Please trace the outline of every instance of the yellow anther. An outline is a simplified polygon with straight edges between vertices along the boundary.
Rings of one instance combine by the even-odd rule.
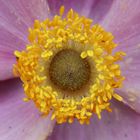
[[[34,24],[34,28],[37,29],[40,27],[40,22],[37,20],[35,20]]]
[[[21,52],[17,51],[14,52],[14,53],[16,57],[20,57],[21,56]]]
[[[88,50],[87,53],[88,56],[92,57],[93,55],[93,51],[92,50]]]
[[[99,48],[96,49],[95,47],[95,54],[97,55],[101,55],[103,53],[103,49]]]
[[[66,7],[62,6],[61,5],[59,13],[61,17],[64,13],[65,9],[65,8]]]
[[[119,65],[117,64],[113,64],[113,66],[112,64],[110,68],[113,70],[120,68],[119,67]]]
[[[28,102],[30,100],[27,98],[23,98],[23,101]]]
[[[53,52],[51,51],[44,51],[41,55],[42,58],[48,58],[53,55]]]
[[[82,57],[80,58],[84,58],[83,59],[87,57],[88,53],[87,55],[87,52],[82,52],[80,56]]]
[[[123,99],[121,96],[115,93],[114,92],[113,97],[119,101],[122,101]]]
[[[99,78],[102,80],[104,80],[104,76],[101,74],[99,74]]]

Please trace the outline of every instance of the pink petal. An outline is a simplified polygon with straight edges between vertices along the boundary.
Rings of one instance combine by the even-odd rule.
[[[95,0],[95,1],[91,8],[90,9],[90,13],[89,11],[88,17],[92,18],[94,22],[100,23],[106,15],[110,9],[114,1],[112,0]],[[86,10],[85,8],[85,13],[86,11],[88,8],[88,6]]]
[[[103,26],[109,31],[113,32],[114,36],[115,34],[116,41],[119,45],[120,46],[116,49],[126,52],[127,55],[124,60],[121,64],[122,68],[122,71],[126,78],[123,88],[119,92],[124,98],[124,102],[134,109],[138,112],[140,113],[140,107],[139,109],[140,103],[140,88],[139,84],[140,78],[140,71],[139,73],[140,67],[140,60],[139,62],[140,56],[140,2],[139,0],[135,0],[135,2],[132,0],[118,0],[113,3],[113,4],[108,14],[104,19],[102,22]]]
[[[52,131],[54,124],[54,122],[50,120],[50,116],[51,114],[47,117],[45,118],[41,117],[39,113],[35,107],[32,102],[27,103],[23,102],[23,96],[24,96],[22,88],[21,89],[22,86],[19,80],[9,80],[11,81],[0,82],[0,129],[0,139],[3,140],[45,140],[45,139]]]
[[[67,1],[61,0],[56,0],[58,1],[54,0],[48,0],[48,2],[51,12],[51,14],[59,14],[59,10],[62,5],[66,6],[65,7],[66,12],[68,12],[71,8],[78,12],[80,14],[82,14],[82,10],[86,11],[84,12],[89,12],[91,8],[91,7],[95,0],[81,0],[83,1],[75,0],[65,0]]]
[[[50,140],[139,140],[140,138],[140,132],[139,134],[140,126],[140,116],[135,112],[129,108],[125,106],[124,105],[124,104],[117,103],[113,103],[113,107],[114,109],[112,113],[104,112],[103,112],[101,121],[96,118],[98,117],[93,117],[90,125],[81,125],[77,122],[74,123],[70,125],[71,124],[56,125],[52,134],[49,139]]]
[[[24,48],[28,41],[27,40],[27,33],[28,27],[30,27],[33,23],[34,19],[39,19],[41,20],[46,18],[47,16],[48,18],[48,6],[46,1],[44,0],[30,0],[30,2],[27,0],[1,0],[0,3],[0,66],[0,80],[8,79],[13,77],[12,70],[12,66],[14,62],[15,64],[15,57],[13,54],[14,50],[21,50]],[[3,67],[2,69],[2,64],[4,64]]]
[[[59,10],[60,6],[64,5],[66,10],[66,12],[70,9],[72,8],[73,9],[81,15],[85,15],[84,16],[92,18],[95,22],[100,21],[108,11],[109,10],[111,6],[113,1],[111,0],[82,0],[83,1],[77,0],[65,0],[67,1],[61,0],[48,0],[48,5],[49,3],[50,9],[52,14],[58,14],[59,12]]]

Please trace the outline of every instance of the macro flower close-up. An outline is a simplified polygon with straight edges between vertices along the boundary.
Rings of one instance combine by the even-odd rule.
[[[140,54],[140,0],[74,0],[5,0],[0,0],[0,115],[0,140],[84,140],[140,140],[140,92],[140,88],[139,84],[140,76],[139,70],[140,66],[139,58]]]

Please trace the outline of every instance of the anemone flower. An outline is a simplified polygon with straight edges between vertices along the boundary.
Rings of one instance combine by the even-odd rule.
[[[139,81],[140,75],[139,71],[140,39],[140,1],[138,0],[85,0],[82,1],[78,0],[73,1],[69,0],[64,1],[58,0],[1,0],[0,3],[0,85],[0,140],[57,140],[74,140],[78,139],[83,140],[139,140],[140,136],[139,132],[140,128],[139,89],[140,91]]]

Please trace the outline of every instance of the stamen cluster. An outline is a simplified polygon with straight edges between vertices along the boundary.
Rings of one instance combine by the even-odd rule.
[[[85,17],[79,15],[71,9],[64,17],[63,15],[64,7],[60,7],[60,15],[56,15],[51,19],[47,19],[43,21],[35,20],[33,28],[29,28],[29,36],[28,36],[30,43],[26,47],[26,49],[20,52],[15,50],[15,54],[17,58],[17,62],[14,66],[14,73],[20,77],[23,83],[23,87],[26,95],[25,101],[32,100],[36,106],[44,115],[48,115],[52,110],[52,120],[55,119],[59,123],[67,122],[72,123],[76,117],[81,124],[86,123],[88,124],[90,118],[93,114],[97,114],[98,118],[101,119],[101,112],[104,110],[111,111],[110,106],[110,101],[112,97],[122,102],[122,98],[113,90],[120,87],[124,78],[121,74],[120,66],[116,63],[121,60],[125,53],[119,52],[112,53],[112,51],[117,45],[113,41],[113,34],[106,32],[99,24],[92,25],[92,20]],[[50,80],[49,75],[49,70],[50,64],[54,56],[60,51],[64,50],[66,49],[71,49],[79,52],[82,59],[87,59],[90,65],[91,70],[90,79],[88,86],[76,94],[66,94],[66,92],[61,90],[58,88],[53,86]]]

